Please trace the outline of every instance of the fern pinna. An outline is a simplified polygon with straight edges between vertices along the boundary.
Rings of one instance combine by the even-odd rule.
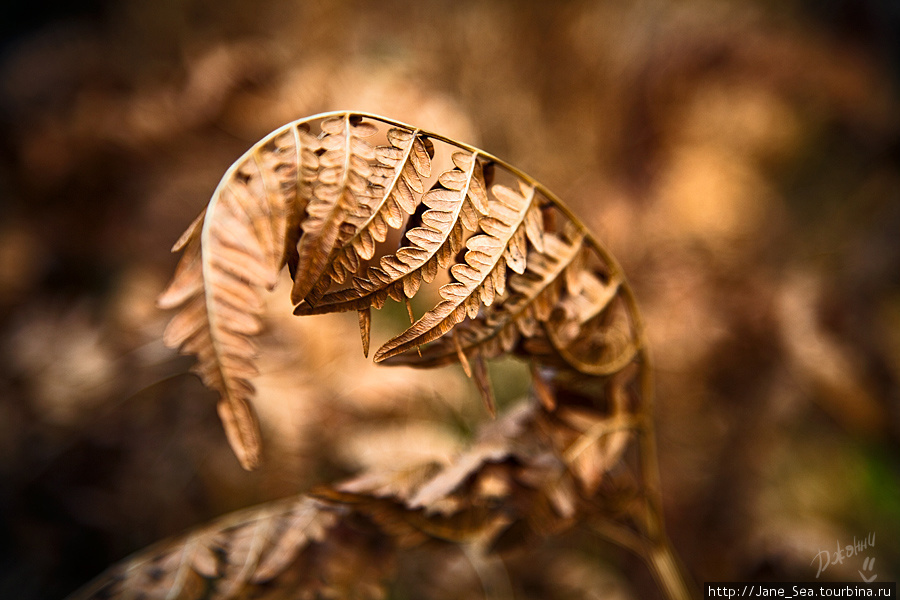
[[[234,514],[181,538],[143,552],[114,567],[76,595],[81,598],[383,597],[394,554],[427,541],[475,546],[482,555],[500,554],[581,524],[644,557],[668,598],[688,598],[687,587],[663,531],[651,411],[651,376],[640,316],[631,290],[615,260],[553,193],[516,168],[477,148],[376,115],[338,111],[288,123],[258,142],[229,168],[206,207],[173,248],[183,254],[171,284],[158,300],[161,307],[178,309],[165,333],[165,343],[197,357],[196,373],[221,396],[217,410],[239,462],[251,470],[262,458],[260,434],[253,408],[256,344],[253,338],[262,330],[263,290],[273,288],[286,265],[293,280],[291,296],[297,316],[357,310],[363,350],[368,356],[372,308],[381,309],[388,299],[407,304],[412,324],[375,351],[374,361],[426,368],[458,362],[473,380],[492,414],[495,406],[485,361],[510,353],[531,363],[532,400],[489,423],[471,448],[448,467],[428,464],[404,474],[374,472],[291,499]],[[417,320],[408,301],[430,287],[433,305]]]

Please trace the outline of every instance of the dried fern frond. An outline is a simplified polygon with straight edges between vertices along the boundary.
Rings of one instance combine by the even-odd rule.
[[[377,127],[347,113],[340,116],[335,116],[321,122],[322,135],[318,142],[324,151],[318,158],[318,168],[316,180],[310,188],[311,195],[306,206],[306,216],[301,225],[302,231],[297,252],[298,258],[291,297],[294,303],[301,301],[312,291],[326,270],[343,223],[352,214],[368,204],[370,185],[368,179],[372,173],[370,162],[375,159],[374,147],[365,139],[377,133]]]
[[[651,526],[655,491],[622,459],[642,430],[634,411],[634,368],[607,382],[608,411],[569,406],[549,410],[536,404],[521,405],[485,427],[474,444],[448,465],[426,463],[398,471],[369,472],[334,486],[323,486],[306,495],[235,513],[184,537],[153,547],[114,567],[69,600],[93,600],[130,597],[195,599],[254,598],[382,598],[395,553],[415,550],[425,552],[439,544],[460,544],[502,554],[523,549],[584,522],[647,559],[655,570],[663,571],[676,565],[662,533]],[[671,599],[687,600],[683,582],[676,571],[666,574]]]
[[[390,564],[388,557],[383,561],[372,560],[370,544],[373,536],[357,528],[349,528],[346,523],[349,512],[346,508],[304,496],[299,496],[230,514],[185,536],[153,546],[124,561],[72,596],[71,600],[111,598],[143,598],[147,600],[220,600],[238,598],[296,598],[351,597],[382,598],[381,583]]]
[[[313,306],[301,305],[295,310],[295,314],[317,314],[347,310],[367,310],[371,307],[381,308],[388,297],[398,301],[415,296],[422,283],[432,283],[440,268],[445,268],[461,247],[466,230],[476,231],[479,215],[487,214],[487,198],[481,165],[474,154],[455,152],[452,156],[454,167],[438,176],[438,184],[426,193],[418,177],[426,172],[405,166],[400,183],[404,192],[396,202],[408,215],[421,210],[418,221],[407,221],[403,237],[406,243],[394,252],[381,257],[377,266],[370,266],[363,276],[354,277],[351,288],[330,293]],[[403,214],[394,209],[389,201],[385,206],[388,210],[388,216],[382,220],[386,227],[397,229],[404,225]],[[339,251],[339,256],[346,256],[349,248],[353,248],[355,237]],[[365,245],[367,256],[357,253],[362,258],[371,259],[374,254],[374,246]],[[383,242],[388,230],[379,226],[379,238],[372,238]],[[390,131],[396,137],[401,129],[395,128]],[[377,149],[387,152],[387,146]],[[429,141],[432,154],[434,145]],[[424,157],[418,161],[425,164]],[[358,266],[351,271],[357,273]]]
[[[272,287],[285,263],[291,268],[296,315],[358,310],[364,352],[368,353],[372,309],[380,309],[388,299],[407,302],[425,285],[438,284],[439,302],[375,352],[375,362],[429,366],[459,360],[473,377],[490,408],[492,395],[483,360],[509,352],[528,355],[531,359],[598,376],[609,376],[640,358],[641,330],[634,302],[615,262],[553,194],[528,176],[483,151],[435,134],[373,115],[343,112],[314,116],[284,126],[254,146],[226,173],[204,214],[175,248],[185,252],[170,289],[160,298],[160,306],[182,308],[171,324],[165,342],[198,357],[197,372],[221,394],[220,411],[230,441],[243,466],[253,468],[260,460],[259,434],[251,405],[256,349],[251,338],[259,332],[262,307],[259,289]]]
[[[393,128],[387,134],[389,144],[377,147],[375,153],[377,164],[371,166],[369,180],[371,189],[375,192],[370,203],[360,203],[354,210],[345,229],[348,233],[347,239],[341,240],[341,248],[336,252],[331,265],[330,277],[337,283],[342,283],[349,274],[356,274],[360,267],[360,260],[369,260],[374,256],[377,243],[384,242],[389,230],[400,228],[407,216],[413,214],[417,205],[417,195],[424,194],[423,179],[431,176],[431,158],[434,150],[427,139],[419,136],[414,132]]]
[[[570,268],[576,271],[582,269],[583,255],[586,251],[584,234],[573,227],[567,227],[563,235],[544,233],[542,237],[543,252],[532,250],[523,273],[513,273],[504,283],[509,289],[494,290],[499,296],[488,309],[459,325],[450,336],[443,337],[423,348],[420,355],[407,354],[386,359],[386,364],[412,364],[422,367],[433,367],[464,360],[476,353],[486,358],[493,358],[513,352],[522,337],[533,338],[548,320],[564,292],[571,294],[577,292],[567,282],[565,274]]]
[[[195,370],[206,384],[220,393],[219,412],[231,445],[243,466],[249,469],[259,464],[261,447],[255,414],[249,403],[255,391],[249,381],[257,372],[255,364],[256,348],[251,338],[261,330],[260,318],[264,307],[259,289],[274,287],[287,255],[288,224],[296,221],[295,215],[306,204],[310,189],[308,173],[315,169],[316,157],[313,151],[318,142],[297,126],[280,131],[257,144],[230,168],[215,191],[207,208],[186,231],[173,249],[184,253],[172,282],[157,301],[161,308],[180,307],[181,311],[172,319],[165,333],[164,342],[198,357]]]
[[[237,597],[379,597],[393,551],[427,542],[474,544],[491,552],[520,547],[583,522],[646,559],[671,600],[689,597],[663,530],[652,427],[650,374],[640,316],[632,293],[616,261],[549,190],[502,160],[460,142],[375,115],[339,111],[286,124],[253,147],[228,170],[206,209],[175,246],[185,252],[160,306],[181,308],[167,330],[166,342],[198,357],[197,372],[221,395],[220,412],[233,447],[245,469],[258,464],[260,443],[252,408],[255,347],[252,337],[261,330],[262,288],[271,288],[285,264],[293,277],[294,312],[301,315],[357,310],[364,353],[368,353],[372,310],[382,308],[388,299],[405,303],[431,285],[436,303],[404,330],[376,350],[374,361],[427,368],[458,361],[476,384],[490,411],[495,411],[486,361],[509,353],[529,360],[533,379],[533,401],[489,424],[477,442],[450,466],[423,465],[401,473],[371,472],[296,500],[246,512],[123,563],[82,597],[226,598]],[[367,551],[379,559],[365,564]]]

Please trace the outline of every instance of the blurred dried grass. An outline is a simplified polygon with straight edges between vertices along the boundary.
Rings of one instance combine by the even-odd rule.
[[[878,580],[894,580],[900,572],[900,241],[900,176],[895,61],[879,44],[890,39],[890,2],[856,2],[876,18],[868,30],[810,21],[802,3],[643,2],[495,3],[251,3],[192,0],[166,4],[126,0],[90,18],[56,21],[7,43],[0,62],[0,441],[0,597],[57,598],[128,552],[225,511],[296,492],[374,464],[401,464],[424,455],[443,461],[464,444],[482,415],[475,393],[455,369],[430,374],[374,367],[362,358],[353,319],[290,317],[284,285],[269,299],[269,325],[259,385],[263,427],[274,442],[266,468],[252,475],[242,472],[228,450],[213,410],[213,397],[160,342],[164,318],[152,305],[175,261],[166,252],[186,222],[204,205],[225,168],[250,144],[281,123],[325,110],[348,108],[385,114],[485,148],[537,177],[566,200],[621,260],[641,299],[658,371],[660,450],[669,530],[696,579],[813,578],[816,553],[875,531]],[[593,539],[573,535],[505,567],[520,598],[640,597],[657,593],[639,564]],[[437,598],[452,584],[477,595],[483,583],[466,557],[450,557],[442,574],[420,578],[427,564],[402,565],[400,586]],[[857,565],[849,561],[826,576],[855,580]],[[515,399],[516,366],[504,366],[510,388],[500,401]]]

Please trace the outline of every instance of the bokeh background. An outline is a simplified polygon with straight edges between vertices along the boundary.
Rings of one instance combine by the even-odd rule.
[[[629,275],[644,310],[657,372],[657,421],[667,524],[675,547],[695,580],[816,580],[821,554],[874,535],[874,545],[821,573],[821,580],[858,580],[864,574],[896,582],[900,568],[900,8],[895,0],[408,1],[93,0],[56,7],[39,3],[3,3],[0,19],[0,597],[30,600],[62,597],[128,553],[233,509],[296,493],[361,470],[453,456],[486,417],[475,392],[457,367],[431,373],[372,367],[361,355],[354,317],[293,318],[282,288],[272,296],[258,388],[268,462],[258,473],[244,473],[231,454],[214,411],[215,396],[187,372],[191,361],[161,346],[167,317],[153,303],[175,267],[169,247],[207,201],[224,170],[260,137],[286,121],[333,109],[377,112],[484,148],[533,175],[566,201],[614,252]],[[641,562],[587,532],[576,531],[507,566],[517,598],[614,598],[659,597]],[[448,556],[429,568],[405,564],[390,597],[480,597],[480,584],[463,557]],[[504,361],[493,368],[502,403],[524,394],[521,366]],[[374,343],[396,332],[402,309],[375,321]]]

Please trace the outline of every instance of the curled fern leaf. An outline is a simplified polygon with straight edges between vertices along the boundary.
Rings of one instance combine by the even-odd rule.
[[[327,119],[321,123],[323,135],[319,142],[325,152],[320,155],[316,183],[311,188],[311,196],[306,206],[306,217],[301,226],[302,230],[298,250],[298,263],[294,277],[294,285],[291,296],[295,303],[305,298],[314,288],[328,267],[328,261],[339,234],[342,223],[358,207],[365,204],[369,185],[368,178],[371,174],[370,160],[374,159],[374,149],[366,139],[376,133],[377,129],[371,124],[362,122],[348,114]]]
[[[455,152],[452,157],[455,166],[440,175],[437,186],[425,193],[420,184],[403,187],[408,193],[401,194],[407,204],[402,207],[410,215],[418,208],[421,212],[418,223],[407,220],[403,236],[406,243],[394,252],[381,257],[377,266],[370,266],[363,275],[354,277],[351,288],[330,292],[313,307],[301,305],[295,309],[295,314],[318,314],[348,310],[362,310],[370,307],[381,308],[388,297],[398,301],[415,296],[422,283],[431,283],[440,269],[445,267],[462,246],[465,230],[476,231],[479,215],[487,214],[487,200],[481,164],[477,159],[477,153]],[[404,223],[401,219],[384,220],[386,225],[398,230]],[[405,181],[416,181],[417,169],[405,176]],[[391,132],[402,131],[396,128]]]
[[[230,168],[215,191],[206,211],[194,221],[172,250],[185,252],[172,282],[158,300],[159,307],[182,309],[167,326],[165,343],[199,358],[195,370],[206,384],[220,393],[219,412],[232,447],[244,468],[253,468],[259,463],[261,447],[257,422],[250,401],[255,391],[249,381],[257,372],[255,365],[256,347],[251,338],[261,330],[260,318],[264,307],[259,289],[274,287],[287,255],[288,226],[299,206],[305,203],[309,187],[304,175],[316,161],[310,149],[317,142],[299,129],[290,128],[273,134],[256,145]]]
[[[233,448],[245,469],[259,463],[260,441],[252,406],[256,348],[253,338],[262,328],[263,289],[273,287],[284,265],[291,271],[295,315],[357,311],[364,353],[369,351],[372,312],[390,300],[406,302],[412,324],[375,351],[374,361],[425,368],[459,362],[474,382],[492,414],[495,406],[486,361],[509,353],[529,360],[533,382],[531,399],[485,426],[472,447],[447,465],[423,464],[404,471],[369,472],[296,498],[236,514],[175,541],[146,551],[115,567],[75,598],[385,597],[383,584],[396,551],[456,542],[500,554],[582,523],[645,559],[670,600],[685,600],[691,596],[664,533],[652,428],[650,375],[641,322],[632,292],[615,260],[556,196],[528,175],[477,148],[375,115],[339,111],[286,124],[253,147],[228,170],[207,208],[174,246],[184,254],[160,306],[180,309],[168,327],[165,342],[199,358],[195,370],[222,396],[218,408]],[[435,303],[415,320],[409,301],[430,286]]]
[[[489,408],[493,400],[484,360],[511,352],[588,375],[611,376],[641,357],[641,325],[631,296],[613,259],[548,189],[498,158],[454,140],[373,115],[343,112],[315,116],[285,125],[254,146],[226,173],[204,215],[189,229],[179,246],[185,253],[170,289],[159,299],[162,306],[183,308],[171,323],[166,342],[198,357],[197,370],[207,384],[221,393],[220,412],[233,448],[246,469],[259,463],[259,436],[252,407],[255,348],[252,338],[261,328],[262,302],[259,289],[272,287],[285,263],[292,269],[294,313],[302,315],[357,310],[364,353],[368,354],[372,309],[381,309],[387,300],[407,301],[427,286],[437,286],[438,302],[375,352],[374,361],[425,367],[459,361],[475,381]]]
[[[322,544],[339,524],[345,510],[304,496],[299,496],[230,514],[178,539],[158,544],[124,561],[75,594],[70,600],[110,598],[145,598],[155,600],[181,599],[187,600],[259,597],[268,590],[284,588],[296,597],[314,597],[326,584],[318,569],[311,569]]]
[[[522,274],[512,274],[507,284],[510,292],[503,294],[483,313],[459,325],[452,336],[440,338],[423,349],[421,355],[405,354],[387,359],[385,364],[410,364],[422,367],[434,367],[458,361],[464,362],[466,357],[478,352],[487,359],[513,352],[521,338],[535,337],[548,320],[564,292],[573,293],[566,285],[566,269],[581,269],[579,257],[587,250],[584,245],[584,234],[570,227],[566,238],[553,234],[545,234],[542,239],[544,252],[533,250],[528,259],[526,269]]]

